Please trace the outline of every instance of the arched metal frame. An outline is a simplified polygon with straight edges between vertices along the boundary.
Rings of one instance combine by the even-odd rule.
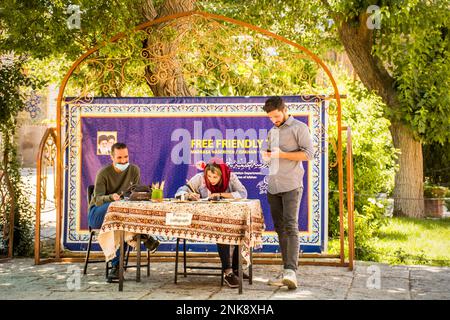
[[[344,244],[344,176],[343,168],[342,131],[347,130],[348,134],[347,138],[350,139],[350,128],[342,127],[342,116],[341,97],[335,80],[330,70],[319,57],[306,48],[286,38],[259,27],[237,20],[225,16],[199,11],[190,11],[171,15],[143,23],[134,28],[132,32],[139,31],[154,25],[177,19],[194,15],[199,15],[204,17],[222,21],[241,26],[282,42],[294,47],[302,51],[320,66],[326,74],[331,82],[334,92],[332,98],[336,100],[337,110],[337,159],[339,204],[340,236],[340,263],[336,265],[352,267],[353,268],[354,249],[353,238],[353,177],[352,168],[348,169],[347,174],[348,212],[349,234],[349,263],[345,263]],[[56,239],[55,250],[56,260],[61,260],[61,237],[63,221],[62,216],[63,182],[63,148],[61,139],[63,120],[61,119],[62,111],[62,102],[67,83],[75,70],[86,58],[108,44],[116,42],[120,39],[126,37],[126,33],[119,33],[108,41],[100,44],[89,50],[79,57],[73,64],[65,76],[60,87],[57,99],[57,123],[56,134],[57,156],[56,188],[55,192],[56,198]],[[351,165],[351,150],[347,154],[347,164]],[[351,147],[351,141],[347,145]]]
[[[41,211],[43,207],[42,200],[45,204],[46,197],[47,181],[43,179],[43,175],[46,176],[46,166],[47,165],[53,166],[54,170],[57,166],[54,152],[57,147],[57,136],[55,128],[48,128],[45,132],[43,137],[40,143],[37,158],[37,173],[36,196],[36,211],[34,252],[35,256],[35,264],[41,264],[40,247],[41,241],[40,237],[41,225]],[[44,261],[48,262],[52,260],[51,259]],[[42,165],[47,161],[46,165]]]

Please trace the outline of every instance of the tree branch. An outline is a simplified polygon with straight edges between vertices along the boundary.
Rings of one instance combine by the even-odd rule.
[[[368,16],[367,12],[363,12],[358,16],[358,25],[354,25],[354,21],[342,21],[338,28],[340,38],[355,70],[364,85],[370,90],[376,91],[387,105],[391,108],[398,106],[397,93],[394,87],[394,80],[388,72],[379,58],[373,55],[372,51],[373,45],[373,31],[368,28],[366,24]]]

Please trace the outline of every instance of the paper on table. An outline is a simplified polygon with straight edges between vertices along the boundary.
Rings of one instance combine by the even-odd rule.
[[[172,212],[167,212],[166,215],[166,225],[181,226],[187,226],[191,225],[192,221],[192,217],[193,215],[192,213]]]

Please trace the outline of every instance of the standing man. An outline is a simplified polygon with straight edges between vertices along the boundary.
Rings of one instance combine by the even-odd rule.
[[[96,229],[100,229],[109,206],[112,201],[117,201],[121,199],[121,196],[131,185],[140,184],[140,170],[138,166],[129,163],[128,147],[123,143],[114,143],[111,148],[111,156],[112,164],[105,166],[97,173],[95,181],[94,193],[90,205],[88,216],[88,223],[91,228]],[[118,279],[119,271],[118,265],[119,265],[120,250],[117,250],[116,257],[111,260],[112,268],[108,276],[108,280]],[[144,244],[151,250],[155,250],[160,242],[149,236]]]
[[[303,191],[303,180],[304,170],[302,162],[312,160],[314,152],[312,138],[307,125],[297,120],[289,114],[282,97],[272,97],[267,99],[263,108],[274,125],[268,134],[268,150],[262,153],[263,159],[269,162],[268,191],[267,195],[275,230],[278,235],[284,269],[282,275],[269,281],[269,285],[286,285],[290,289],[297,289],[297,284],[296,272],[298,268],[299,243],[298,234],[298,217],[300,204]]]

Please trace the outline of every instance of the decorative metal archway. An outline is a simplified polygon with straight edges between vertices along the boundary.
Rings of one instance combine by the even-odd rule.
[[[250,40],[255,47],[255,39],[274,40],[298,51],[293,55],[297,58],[311,61],[320,67],[331,84],[333,94],[326,96],[327,99],[334,99],[336,104],[337,144],[336,150],[337,160],[339,200],[340,246],[339,262],[313,262],[313,264],[323,264],[353,267],[354,252],[353,225],[353,178],[351,152],[351,136],[350,128],[342,126],[342,117],[341,96],[336,82],[330,70],[319,57],[306,48],[283,37],[261,28],[247,23],[223,16],[199,11],[191,11],[167,16],[141,24],[130,31],[139,45],[146,38],[146,46],[139,48],[138,55],[133,57],[133,53],[126,57],[122,56],[114,60],[101,58],[100,50],[107,48],[112,49],[116,46],[123,51],[132,51],[132,44],[122,43],[124,39],[131,39],[126,33],[119,33],[108,41],[100,44],[86,52],[75,61],[65,76],[60,87],[57,102],[56,155],[57,162],[56,179],[56,233],[55,258],[48,261],[61,261],[61,245],[63,197],[63,174],[64,170],[63,153],[68,144],[63,138],[64,119],[63,114],[63,101],[69,81],[75,79],[74,75],[78,72],[80,76],[77,80],[84,79],[84,85],[81,91],[76,92],[77,99],[88,101],[97,92],[104,94],[120,94],[127,81],[134,82],[135,78],[127,80],[127,72],[135,72],[139,69],[138,73],[141,78],[145,78],[148,86],[156,86],[159,82],[176,79],[180,74],[170,75],[163,73],[171,66],[166,63],[177,63],[170,48],[164,47],[164,43],[157,41],[152,41],[155,31],[162,33],[166,40],[179,43],[174,35],[171,23],[186,24],[202,20],[213,21],[213,28],[199,37],[207,37],[209,32],[214,41],[214,27],[221,32],[223,27],[218,21],[234,26],[238,26],[255,34]],[[347,197],[349,248],[349,263],[345,261],[344,248],[345,244],[344,231],[344,184],[342,131],[347,130]],[[218,77],[222,80],[236,86],[237,77],[230,76],[229,65],[233,64],[233,57],[229,57],[227,63],[221,63],[213,60],[218,57],[206,47],[207,57],[205,64],[207,71],[219,70]],[[145,59],[162,55],[166,55],[165,59],[149,63],[145,60],[143,65],[137,66],[131,66],[130,61],[141,63]],[[191,70],[194,80],[205,76],[198,70]],[[234,36],[236,41],[247,41],[242,33]],[[335,256],[323,254],[323,255],[311,255],[312,259],[321,256],[326,258]],[[191,40],[193,46],[207,46],[207,42],[198,44]],[[293,53],[286,48],[286,54],[291,57]],[[103,78],[103,83],[98,84],[95,80]],[[311,90],[314,87],[310,84],[305,86]],[[195,56],[188,58],[195,63]],[[304,63],[302,68],[306,68],[310,65]],[[165,26],[157,31],[156,26]],[[158,72],[149,72],[150,67]],[[39,250],[35,253],[39,258]],[[185,33],[185,28],[179,33]],[[166,58],[171,56],[172,61]],[[144,69],[146,74],[141,74]],[[88,64],[91,69],[87,70]]]

